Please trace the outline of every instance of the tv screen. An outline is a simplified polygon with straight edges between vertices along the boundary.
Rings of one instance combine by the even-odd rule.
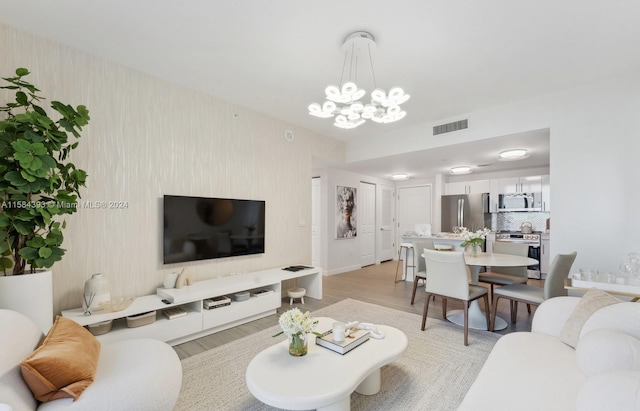
[[[167,264],[199,260],[264,253],[265,247],[265,201],[164,195],[163,202],[164,228],[163,233],[163,262]]]

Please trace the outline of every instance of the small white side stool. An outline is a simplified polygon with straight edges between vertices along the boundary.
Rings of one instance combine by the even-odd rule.
[[[300,299],[302,304],[304,305],[304,297],[306,293],[306,289],[304,288],[294,288],[286,290],[289,298],[290,298],[290,305],[292,305],[294,299],[298,298]]]
[[[403,280],[402,273],[399,281],[398,278],[398,273],[400,265],[402,253],[405,253],[406,268],[407,272],[409,268],[412,268],[412,272],[416,271],[415,270],[415,263],[414,248],[412,243],[401,243],[399,249],[398,263],[396,269],[395,279],[395,283]],[[411,259],[409,259],[409,251],[411,251]],[[405,279],[406,277],[406,271],[405,273]]]

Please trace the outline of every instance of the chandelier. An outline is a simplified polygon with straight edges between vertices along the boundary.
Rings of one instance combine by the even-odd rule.
[[[335,117],[334,126],[345,129],[352,129],[364,124],[367,119],[379,123],[389,123],[397,121],[405,117],[407,113],[399,107],[411,97],[400,87],[392,87],[388,93],[377,87],[372,59],[372,51],[376,46],[373,36],[369,32],[359,31],[351,34],[345,39],[342,48],[345,54],[340,83],[341,87],[330,85],[325,89],[326,101],[321,105],[315,102],[309,105],[309,114],[316,117],[323,118]],[[369,104],[360,100],[366,95],[366,91],[355,84],[358,79],[358,70],[360,66],[365,66],[368,61],[371,72],[371,77],[374,89],[371,93]]]

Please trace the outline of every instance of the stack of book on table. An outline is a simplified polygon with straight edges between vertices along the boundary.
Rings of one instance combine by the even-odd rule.
[[[321,336],[316,337],[316,344],[341,354],[345,354],[367,341],[369,338],[369,331],[359,329],[351,332],[349,336],[345,338],[343,342],[337,342],[333,340],[333,336],[332,329],[321,334]]]

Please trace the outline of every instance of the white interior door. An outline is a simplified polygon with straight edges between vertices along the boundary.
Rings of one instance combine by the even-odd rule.
[[[377,224],[379,227],[377,239],[377,243],[379,247],[378,252],[378,262],[387,261],[393,259],[395,254],[394,234],[395,208],[395,188],[391,186],[377,185],[378,199],[378,203]]]
[[[321,180],[319,177],[312,179],[312,213],[311,222],[312,242],[311,265],[315,267],[320,267],[321,242],[320,235],[321,198],[320,184]]]
[[[431,207],[432,203],[431,194],[431,186],[420,186],[416,187],[401,187],[397,189],[398,194],[397,198],[398,208],[398,231],[397,233],[398,237],[396,245],[400,243],[402,234],[406,232],[413,232],[416,224],[431,223]]]
[[[375,203],[376,189],[374,184],[360,182],[360,204],[358,210],[360,226],[358,229],[360,239],[361,251],[361,265],[364,266],[375,264]]]

